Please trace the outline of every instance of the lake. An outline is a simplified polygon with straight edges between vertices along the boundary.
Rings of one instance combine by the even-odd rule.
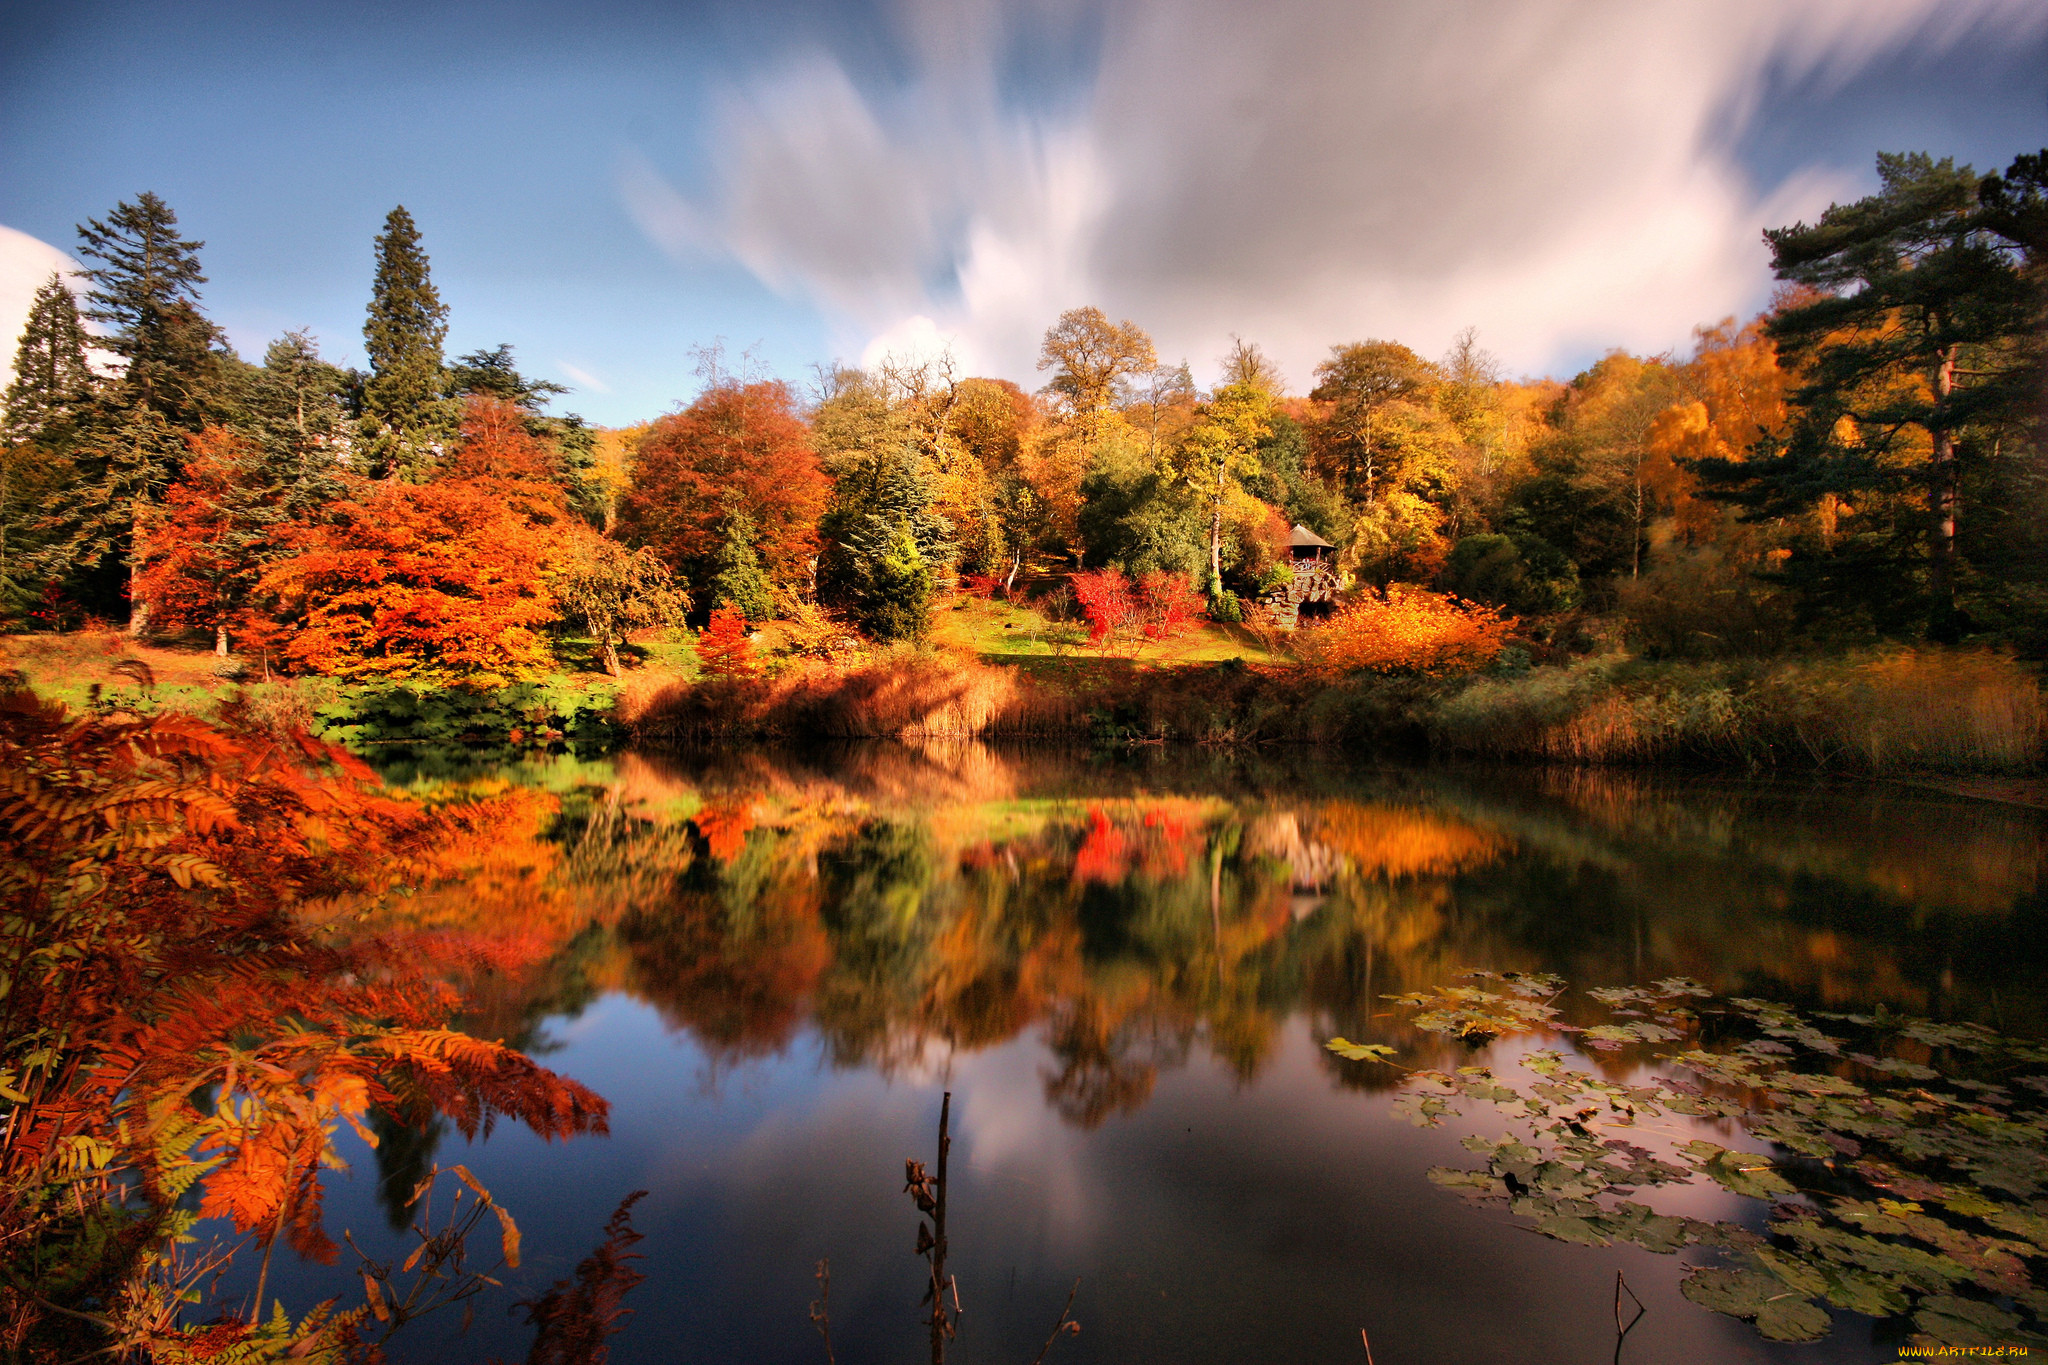
[[[1418,1029],[1384,997],[1435,988],[1467,969],[1554,973],[1583,988],[1689,976],[1717,990],[1835,1011],[1875,1006],[2042,1036],[2043,813],[1892,785],[1692,778],[1610,771],[1385,767],[1324,754],[1145,750],[1121,756],[958,745],[546,762],[452,776],[393,766],[388,781],[498,793],[506,811],[451,877],[387,913],[468,946],[469,1031],[515,1041],[611,1100],[611,1135],[548,1145],[511,1125],[484,1139],[389,1130],[377,1150],[348,1138],[353,1170],[328,1178],[328,1220],[374,1256],[404,1257],[403,1198],[429,1162],[464,1162],[519,1219],[527,1258],[462,1337],[459,1309],[417,1323],[393,1343],[397,1360],[522,1358],[530,1334],[506,1304],[571,1273],[620,1199],[636,1189],[643,1271],[613,1361],[825,1361],[810,1315],[816,1263],[829,1259],[831,1342],[843,1363],[925,1359],[916,1211],[903,1191],[905,1158],[933,1161],[941,1094],[951,1091],[950,1242],[963,1314],[952,1360],[1028,1365],[1069,1296],[1082,1330],[1053,1344],[1048,1361],[1364,1361],[1363,1328],[1377,1364],[1613,1360],[1617,1271],[1649,1310],[1622,1344],[1621,1361],[1892,1361],[1907,1326],[1840,1313],[1825,1341],[1782,1346],[1680,1297],[1681,1256],[1554,1242],[1430,1182],[1428,1167],[1473,1163],[1459,1139],[1486,1122],[1420,1129],[1392,1111],[1400,1073],[1327,1052],[1331,1036],[1391,1044],[1407,1066],[1485,1060]],[[292,1302],[350,1290],[346,1266],[273,1269]],[[1694,1218],[1738,1218],[1747,1200],[1689,1189],[1673,1193]],[[1640,1065],[1618,1054],[1592,1057],[1616,1077]],[[1700,1120],[1728,1146],[1744,1134]]]

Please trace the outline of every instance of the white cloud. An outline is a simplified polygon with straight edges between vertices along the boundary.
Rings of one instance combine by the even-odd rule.
[[[18,230],[0,224],[0,340],[0,387],[0,391],[13,382],[13,366],[21,335],[36,292],[54,273],[74,274],[79,263],[59,249]]]
[[[919,313],[906,319],[871,339],[862,351],[860,362],[863,367],[874,368],[886,359],[915,364],[936,361],[950,354],[966,373],[976,372],[975,357],[961,334],[943,329],[930,317]]]
[[[613,391],[611,386],[587,370],[565,360],[557,360],[557,368],[568,378],[580,388],[599,394],[609,394]]]
[[[1759,232],[1850,193],[1864,167],[1811,166],[1781,185],[1752,185],[1732,149],[1772,70],[1837,82],[1901,43],[1938,47],[1984,25],[2029,35],[2048,26],[2048,7],[2030,0],[1726,0],[1393,4],[1306,0],[1254,7],[1225,0],[1123,0],[1107,9],[1093,82],[1059,114],[1034,113],[997,95],[1005,42],[1043,16],[1018,4],[967,5],[941,25],[932,6],[903,9],[912,75],[884,89],[866,86],[829,54],[810,50],[727,94],[714,120],[712,188],[696,198],[677,193],[643,160],[629,165],[621,190],[647,235],[677,254],[723,253],[784,294],[816,303],[867,354],[922,329],[950,336],[985,371],[1030,377],[1040,334],[1061,309],[1091,302],[1149,327],[1163,352],[1208,372],[1233,332],[1261,342],[1298,383],[1332,342],[1382,335],[1435,352],[1468,323],[1514,368],[1538,372],[1608,344],[1653,351],[1684,344],[1693,326],[1758,304],[1769,285]]]

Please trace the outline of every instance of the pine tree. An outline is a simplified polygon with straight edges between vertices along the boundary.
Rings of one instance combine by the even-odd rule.
[[[821,537],[827,542],[819,567],[819,598],[847,610],[867,633],[881,640],[921,639],[928,629],[930,608],[939,575],[957,556],[950,523],[932,509],[932,481],[918,453],[906,445],[877,447],[866,460],[843,468],[835,490],[835,505],[820,524]]]
[[[4,425],[0,432],[9,442],[38,444],[56,450],[68,445],[93,396],[96,379],[86,359],[87,339],[74,296],[57,273],[36,292],[16,353],[13,380],[4,396]]]
[[[371,371],[364,389],[364,417],[378,438],[371,462],[383,473],[416,472],[429,458],[428,444],[450,426],[443,397],[447,379],[443,357],[448,312],[432,282],[427,254],[420,248],[420,234],[408,210],[399,205],[387,216],[384,232],[376,238],[376,274],[363,331]]]
[[[204,243],[179,237],[175,213],[157,195],[145,191],[134,204],[123,202],[104,220],[90,220],[79,228],[82,255],[100,263],[84,272],[94,285],[84,317],[113,329],[102,345],[127,363],[107,398],[115,410],[149,409],[173,426],[195,431],[202,426],[222,387],[221,335],[198,309],[198,285],[205,283],[197,253]]]
[[[1932,638],[1951,641],[1970,627],[1957,593],[1969,577],[1969,546],[1958,534],[1971,487],[1982,478],[2011,421],[2016,362],[2024,367],[2022,339],[2038,326],[2021,273],[2019,247],[1979,210],[1979,178],[1970,168],[1921,154],[1878,156],[1879,193],[1826,211],[1817,222],[1766,231],[1777,275],[1806,291],[1777,312],[1766,329],[1783,357],[1803,378],[1791,395],[1793,422],[1786,440],[1744,462],[1702,461],[1698,472],[1715,495],[1745,505],[1750,517],[1809,517],[1824,506],[1819,532],[1796,545],[1783,576],[1804,590],[1809,609],[1866,616],[1882,632],[1906,631],[1917,617]]]
[[[284,515],[293,516],[343,497],[340,457],[349,449],[347,396],[350,374],[323,360],[309,332],[290,332],[268,346],[263,366],[251,369],[243,386],[242,402],[248,416],[245,425],[262,447],[260,478],[273,491]]]

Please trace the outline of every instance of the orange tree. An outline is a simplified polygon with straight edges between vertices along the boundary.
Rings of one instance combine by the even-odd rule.
[[[217,653],[227,654],[232,634],[239,634],[249,621],[251,600],[263,572],[263,538],[281,515],[259,474],[260,449],[245,438],[218,426],[187,437],[190,454],[180,478],[167,489],[161,505],[146,509],[138,528],[137,563],[132,589],[137,601],[148,603],[150,623],[157,629],[201,629],[215,636]]]
[[[1311,668],[1328,674],[1361,671],[1439,675],[1484,668],[1498,656],[1517,622],[1497,610],[1398,582],[1381,594],[1368,589],[1327,621],[1299,632],[1296,651]]]
[[[810,562],[817,552],[816,526],[825,509],[829,486],[787,386],[779,382],[714,384],[684,412],[659,419],[644,433],[631,456],[631,483],[619,502],[618,533],[627,542],[648,547],[690,584],[699,602],[716,602],[711,587],[729,513],[742,510],[758,529],[759,541],[753,547],[774,583],[793,588],[808,581]]]
[[[373,1107],[415,1124],[442,1113],[471,1135],[510,1115],[549,1138],[605,1128],[605,1101],[511,1049],[446,1027],[459,999],[375,936],[347,943],[309,928],[297,910],[345,897],[377,898],[432,875],[438,844],[456,832],[445,814],[387,796],[359,762],[317,740],[272,738],[231,711],[219,725],[184,716],[73,720],[58,706],[21,691],[0,694],[0,1340],[10,1358],[55,1359],[138,1351],[160,1360],[198,1356],[181,1314],[193,1288],[178,1245],[196,1217],[220,1217],[268,1252],[279,1235],[302,1254],[326,1260],[336,1250],[322,1229],[320,1170],[341,1164],[333,1138],[343,1122],[374,1143],[364,1121]],[[300,1323],[293,1357],[347,1345],[361,1312]]]

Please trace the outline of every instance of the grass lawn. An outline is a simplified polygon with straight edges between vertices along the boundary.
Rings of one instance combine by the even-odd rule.
[[[103,697],[143,710],[206,711],[223,685],[217,670],[221,662],[207,647],[175,648],[139,643],[120,631],[94,631],[64,634],[0,637],[0,669],[19,671],[39,695],[59,701],[75,711],[85,707],[95,685]]]
[[[1260,664],[1284,661],[1264,648],[1253,633],[1240,626],[1197,620],[1178,640],[1119,640],[1112,649],[1089,648],[1084,624],[1053,622],[1027,605],[960,594],[939,600],[933,612],[931,641],[934,646],[974,655],[990,663],[1026,663],[1057,658],[1084,659],[1126,659],[1138,664],[1170,665],[1211,663],[1234,658]]]

